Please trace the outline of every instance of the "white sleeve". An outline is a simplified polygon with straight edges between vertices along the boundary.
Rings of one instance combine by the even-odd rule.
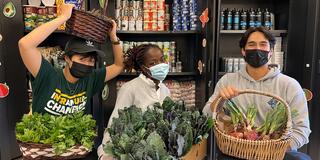
[[[118,111],[119,109],[123,109],[132,105],[133,103],[134,98],[133,95],[134,95],[132,90],[130,86],[128,85],[123,85],[120,89],[118,93],[116,103],[112,113],[109,119],[107,127],[108,128],[110,127],[112,123],[112,119],[118,117]],[[106,129],[105,129],[103,138],[102,143],[98,148],[97,153],[99,158],[100,157],[103,155],[107,155],[106,154],[103,150],[103,145],[105,145],[109,140],[110,142],[110,136]]]

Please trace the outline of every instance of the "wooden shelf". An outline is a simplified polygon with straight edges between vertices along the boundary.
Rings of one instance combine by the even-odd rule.
[[[220,33],[223,34],[240,34],[245,33],[246,30],[221,30]],[[278,35],[283,34],[287,34],[287,30],[270,30],[272,34]]]
[[[182,35],[194,34],[198,34],[200,32],[198,31],[120,31],[122,30],[116,32],[119,34],[136,34],[151,35],[156,35],[154,34],[159,35],[160,33],[160,35],[164,34],[163,35],[171,34]]]
[[[195,72],[170,72],[169,71],[168,76],[195,76],[198,74]],[[137,73],[122,73],[118,76],[123,77],[134,77],[138,76]]]

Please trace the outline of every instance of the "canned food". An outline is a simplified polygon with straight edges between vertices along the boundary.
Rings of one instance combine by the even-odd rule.
[[[162,21],[166,20],[165,19],[165,11],[163,10],[158,10],[157,19],[157,20]]]
[[[165,12],[168,13],[169,13],[169,5],[167,4],[165,4]]]
[[[128,19],[124,19],[122,20],[121,21],[121,30],[125,30],[124,31],[128,30],[128,28],[129,24]]]
[[[131,31],[135,31],[135,29],[136,21],[134,20],[129,20],[128,25],[128,30]]]
[[[116,19],[122,16],[121,15],[120,13],[121,9],[115,9],[115,17]]]
[[[148,10],[144,11],[144,21],[153,21],[157,20],[157,14],[158,14],[156,10]]]
[[[157,42],[157,44],[159,47],[159,48],[163,49],[163,42]]]
[[[116,9],[120,9],[121,7],[121,0],[116,0],[115,5],[116,5]]]
[[[169,23],[165,23],[164,25],[164,29],[165,31],[169,31],[170,27],[170,24]]]
[[[143,29],[143,21],[141,20],[137,20],[136,23],[136,30],[138,31],[142,31]]]
[[[38,13],[36,22],[36,26],[39,26],[47,22],[47,9],[44,7],[38,7],[38,9],[37,13]]]
[[[143,5],[143,9],[146,10],[150,10],[151,8],[151,0],[144,0]]]
[[[31,30],[35,28],[36,27],[37,11],[37,7],[35,6],[28,5],[24,5],[23,8],[24,13],[24,17],[25,29],[27,30]]]
[[[128,1],[126,0],[122,0],[121,2],[121,6],[122,10],[123,8],[127,8],[128,6]]]
[[[150,9],[153,10],[157,10],[157,0],[151,0],[150,5]]]
[[[134,1],[133,4],[133,8],[136,9],[142,9],[142,5],[141,1]]]
[[[158,23],[157,30],[160,31],[164,31],[164,21],[158,21]]]
[[[144,21],[144,23],[143,27],[145,31],[148,31],[157,30],[157,21]]]
[[[157,0],[157,9],[164,10],[165,10],[165,0]]]

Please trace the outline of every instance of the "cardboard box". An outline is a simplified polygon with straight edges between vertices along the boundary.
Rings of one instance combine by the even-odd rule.
[[[191,150],[184,156],[179,159],[181,160],[202,160],[206,157],[207,153],[207,139],[205,139],[200,143],[192,146]]]

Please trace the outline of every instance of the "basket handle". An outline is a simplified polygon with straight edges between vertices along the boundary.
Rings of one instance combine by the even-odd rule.
[[[240,90],[238,91],[239,95],[244,94],[257,94],[266,96],[275,98],[276,99],[285,105],[286,110],[287,114],[287,120],[286,129],[281,138],[284,139],[288,138],[291,132],[292,125],[291,114],[290,108],[287,102],[280,97],[271,93],[264,92],[255,90],[245,89],[247,90]],[[222,98],[219,94],[218,97],[211,103],[211,107],[213,114],[212,113],[212,117],[215,121],[217,117],[217,109],[220,103],[224,101],[223,96]]]
[[[108,4],[108,0],[105,0],[105,2],[103,10],[103,15],[106,16],[107,16],[107,10]]]

